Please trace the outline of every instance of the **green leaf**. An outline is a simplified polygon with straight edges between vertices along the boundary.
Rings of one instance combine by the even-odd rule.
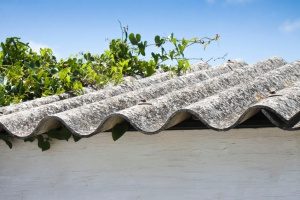
[[[73,82],[73,87],[72,87],[74,91],[78,91],[82,89],[83,87],[81,82],[77,80]]]
[[[172,61],[174,58],[175,51],[173,50],[172,49],[169,53],[169,55]]]
[[[184,54],[185,46],[182,46],[180,43],[178,46],[179,50],[179,52],[184,58]]]
[[[146,76],[151,76],[152,75],[156,72],[155,68],[155,64],[154,66],[150,61],[146,66]]]
[[[12,143],[8,140],[4,140],[7,145],[7,147],[8,145],[11,150],[12,148]]]
[[[187,41],[184,37],[182,40],[182,44],[185,48],[188,44],[188,39]]]
[[[120,123],[114,126],[112,130],[112,137],[114,141],[118,140],[118,139],[124,135],[124,134],[128,129],[129,128],[128,123],[124,122]]]
[[[136,38],[137,42],[140,42],[141,40],[141,35],[140,34],[136,34]]]
[[[145,56],[145,49],[147,45],[147,44],[146,40],[143,44],[143,42],[138,43],[139,53],[144,56]]]
[[[158,35],[156,35],[154,39],[155,43],[156,46],[159,47],[166,41],[164,39],[160,39],[162,38]]]
[[[74,142],[78,142],[81,138],[80,136],[72,134],[74,135],[72,135],[73,137]]]
[[[174,45],[176,46],[177,44],[177,40],[174,36],[174,33],[171,33],[171,35],[169,37],[170,40],[173,44]]]
[[[151,54],[156,64],[157,62],[158,64],[159,54],[155,54],[153,51]]]
[[[25,142],[32,142],[37,138],[33,137],[27,137],[29,138],[25,138],[24,141]]]
[[[54,138],[60,140],[64,140],[68,141],[71,136],[71,134],[67,129],[63,128],[59,128],[59,129],[52,130],[47,133],[48,136],[52,138]]]
[[[51,68],[50,73],[52,74],[56,74],[59,70],[55,67],[53,68]]]
[[[43,151],[45,151],[49,149],[50,147],[50,143],[48,139],[43,137],[43,135],[39,135],[37,136],[38,142],[38,147]]]
[[[158,44],[160,43],[160,37],[161,36],[157,35],[155,37],[155,43]]]
[[[190,67],[190,64],[188,60],[186,59],[180,59],[176,61],[178,62],[177,63],[178,65],[176,71],[178,75],[182,72],[186,72]]]
[[[68,76],[69,72],[70,74],[71,69],[72,68],[68,67],[66,68],[65,68],[59,71],[61,72],[58,73],[60,80],[65,80]]]
[[[0,135],[0,139],[2,139],[11,150],[12,148],[12,144],[8,135]]]
[[[132,45],[137,45],[138,43],[137,39],[135,37],[134,33],[130,33],[129,35],[129,39]]]

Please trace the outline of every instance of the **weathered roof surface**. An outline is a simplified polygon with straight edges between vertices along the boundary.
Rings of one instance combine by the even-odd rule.
[[[217,67],[210,67],[206,64],[202,63],[196,65],[186,74],[179,76],[172,75],[168,72],[160,73],[150,77],[126,82],[120,85],[106,88],[98,91],[91,92],[73,98],[68,95],[52,96],[10,106],[0,108],[0,130],[19,137],[27,137],[33,134],[43,133],[63,125],[74,134],[86,136],[108,130],[124,120],[128,122],[139,131],[150,134],[169,128],[183,121],[192,116],[198,119],[208,127],[217,130],[227,130],[236,126],[260,111],[275,125],[281,128],[289,130],[295,130],[300,128],[300,61],[288,63],[279,58],[273,58],[250,65],[240,62],[229,62]]]

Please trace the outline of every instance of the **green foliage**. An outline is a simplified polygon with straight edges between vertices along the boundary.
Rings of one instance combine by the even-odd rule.
[[[188,47],[192,45],[198,44],[206,48],[210,43],[219,39],[219,34],[211,38],[206,37],[202,38],[180,39],[176,38],[173,33],[167,37],[156,35],[154,38],[153,43],[143,40],[141,34],[128,33],[128,27],[123,27],[120,23],[122,32],[122,38],[112,39],[109,43],[108,49],[100,54],[82,53],[77,56],[58,60],[54,55],[52,50],[48,48],[41,48],[38,52],[34,52],[28,43],[24,43],[17,37],[11,37],[1,42],[0,55],[0,106],[4,106],[50,95],[65,93],[65,92],[77,95],[81,94],[84,87],[100,88],[109,83],[117,84],[122,82],[124,76],[136,76],[145,77],[153,75],[159,69],[166,71],[171,71],[179,75],[185,72],[189,69],[190,65],[189,59],[185,57],[185,52]],[[52,138],[68,140],[72,135],[67,131],[54,130],[46,134],[40,135],[25,139],[25,141],[31,141],[38,140],[38,145],[43,151],[50,148],[50,142]],[[113,139],[116,140],[122,136],[129,127],[126,123],[116,125],[112,130]],[[0,134],[0,138],[11,148],[11,141],[9,136]],[[149,53],[149,46],[153,46],[155,50]],[[78,141],[81,137],[73,136],[74,141]]]
[[[112,130],[112,137],[114,141],[118,140],[118,139],[124,135],[124,134],[128,129],[129,128],[128,123],[124,122],[120,123],[114,126]]]
[[[51,141],[54,139],[67,141],[73,136],[74,141],[76,142],[80,140],[81,138],[81,137],[74,135],[71,134],[71,132],[64,128],[59,128],[52,130],[44,134],[31,136],[27,138],[24,139],[25,142],[33,142],[36,140],[37,140],[38,146],[42,151],[48,150],[49,149],[51,145]],[[0,136],[1,138],[1,134]],[[12,148],[12,145],[11,146]]]
[[[37,136],[38,142],[38,147],[43,151],[48,150],[50,148],[50,144],[49,139],[50,141],[49,137],[44,137],[44,135],[39,135]]]
[[[12,148],[12,144],[11,140],[12,138],[5,134],[1,133],[0,135],[0,139],[3,140],[10,149]]]
[[[98,55],[93,55],[90,53],[83,53],[76,57],[72,57],[65,59],[57,60],[50,48],[43,48],[38,52],[34,52],[28,44],[21,41],[20,38],[15,37],[7,38],[6,41],[1,43],[0,58],[0,106],[3,106],[45,96],[69,92],[77,95],[81,93],[83,87],[92,86],[90,87],[100,88],[109,82],[117,84],[122,82],[124,76],[139,76],[144,77],[151,76],[160,68],[166,71],[172,71],[178,74],[186,71],[190,66],[189,61],[184,55],[186,48],[194,44],[200,44],[206,46],[211,42],[219,39],[218,34],[213,38],[208,38],[176,39],[173,33],[168,37],[155,36],[153,45],[143,41],[141,35],[132,33],[128,34],[128,28],[122,27],[122,39],[112,39],[109,44],[109,49],[103,53]],[[146,59],[147,49],[150,46],[155,46],[157,51],[149,53],[150,58]],[[176,61],[176,65],[165,64],[169,61]]]
[[[78,83],[82,78],[70,71],[74,69],[74,64],[70,60],[58,62],[57,61],[51,49],[40,49],[39,53],[34,52],[29,46],[28,44],[21,42],[19,38],[14,37],[12,38],[7,38],[5,43],[1,42],[2,52],[1,50],[0,80],[0,105],[8,105],[12,103],[18,103],[22,101],[30,100],[39,97],[62,93],[66,91],[72,91],[73,87],[77,91],[82,89]]]

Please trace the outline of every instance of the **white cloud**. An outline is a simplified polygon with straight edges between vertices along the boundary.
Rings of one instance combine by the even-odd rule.
[[[280,25],[279,29],[284,32],[288,33],[296,31],[300,29],[300,19],[296,19],[298,20],[289,20],[285,21],[282,25]]]
[[[53,50],[55,49],[49,46],[49,45],[33,41],[29,41],[29,45],[32,49],[33,51],[39,53],[41,48],[50,48],[53,52],[53,53],[57,58],[61,58],[61,57],[56,50]]]
[[[40,48],[50,48],[48,45],[32,41],[30,41],[29,44],[30,48],[31,47],[33,51],[38,52],[40,51]]]

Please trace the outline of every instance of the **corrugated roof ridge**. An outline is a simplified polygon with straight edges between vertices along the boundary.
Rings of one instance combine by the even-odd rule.
[[[68,111],[56,114],[55,118],[65,124],[69,129],[75,133],[86,134],[91,134],[98,127],[101,120],[99,117],[103,119],[105,117],[113,112],[117,110],[109,110],[114,106],[120,105],[120,102],[116,102],[111,101],[109,102],[105,102],[105,105],[100,102],[89,105],[74,109],[72,111]],[[123,100],[125,103],[136,100],[131,98],[129,95],[125,101],[123,94],[121,99],[120,97],[119,100]],[[277,60],[277,64],[281,66],[286,62],[281,60]],[[264,62],[268,62],[270,66],[274,65],[273,60],[268,60]],[[263,72],[256,69],[258,67],[252,66],[253,70],[257,70],[257,74]],[[125,107],[118,110],[120,110],[133,105],[136,105],[136,103],[132,103],[128,106],[123,106]],[[44,120],[43,124],[48,120],[52,121],[50,120],[51,116]],[[247,75],[247,73],[242,73],[246,71],[242,71],[238,73],[241,74]],[[84,126],[86,131],[79,131],[79,129],[83,129]],[[247,70],[251,70],[249,66],[244,68]],[[268,67],[259,67],[263,70]],[[265,65],[267,63],[262,62],[261,65]],[[97,110],[97,105],[95,105],[99,103],[98,108],[100,110]],[[87,119],[89,119],[89,123],[86,123]],[[75,121],[77,122],[81,121],[81,123],[74,123]],[[112,97],[113,100],[118,97]],[[80,110],[84,107],[86,110]],[[237,74],[235,78],[239,76]],[[84,111],[85,115],[82,115]],[[111,128],[109,125],[107,128]],[[113,105],[109,103],[112,102]],[[236,71],[238,70],[240,69],[236,69]],[[148,102],[151,103],[151,101]],[[78,112],[78,114],[75,113]],[[138,119],[141,120],[141,118]],[[80,127],[77,126],[80,125]]]
[[[298,81],[293,84],[287,87],[277,91],[273,94],[271,94],[266,98],[259,102],[255,104],[255,106],[260,107],[264,107],[267,109],[264,109],[264,113],[267,117],[273,121],[276,121],[276,119],[280,118],[280,121],[287,127],[292,127],[297,123],[300,121],[300,81]],[[275,113],[280,114],[275,117],[273,117]]]
[[[158,129],[153,131],[146,128],[142,130],[142,127],[137,125],[137,121],[133,120],[130,112],[128,116],[121,112],[133,108],[131,107],[112,114],[108,115],[98,123],[98,128],[94,129],[95,127],[90,128],[90,132],[87,134],[93,134],[101,130],[102,131],[112,127],[117,123],[123,120],[126,120],[131,123],[135,127],[143,132],[154,133],[163,129],[167,127],[171,124],[175,125],[174,124],[174,120],[178,121],[177,116],[186,117],[185,115],[188,114],[188,115],[192,114],[196,116],[203,122],[210,127],[219,130],[223,130],[234,127],[251,109],[257,109],[253,105],[253,96],[250,96],[255,92],[263,91],[267,88],[271,88],[277,90],[283,90],[287,87],[287,83],[297,83],[299,79],[300,75],[300,63],[295,62],[293,63],[281,66],[274,70],[270,69],[271,71],[267,73],[262,73],[264,70],[268,70],[268,67],[262,66],[262,69],[256,68],[254,67],[257,71],[251,74],[248,66],[245,70],[239,69],[233,70],[240,73],[245,72],[249,73],[248,76],[255,80],[244,79],[249,82],[243,84],[243,83],[233,86],[227,90],[216,94],[217,96],[223,95],[223,99],[240,98],[232,93],[228,93],[228,91],[237,91],[242,92],[238,95],[242,96],[242,94],[248,96],[247,100],[251,103],[250,108],[246,102],[245,106],[247,106],[247,110],[242,113],[237,121],[227,127],[226,126],[229,122],[225,120],[223,125],[215,127],[211,124],[194,110],[189,108],[192,104],[187,107],[181,108],[178,109],[169,116],[168,117],[166,122],[162,118],[163,125]],[[57,116],[63,113],[59,113],[55,115],[44,118],[35,128],[41,129],[42,126],[48,126],[48,128],[53,128],[50,123],[61,123],[74,133],[77,134],[79,133],[71,127],[69,123],[62,118]],[[137,119],[141,120],[141,117],[144,117],[149,114],[149,112],[145,112]],[[234,112],[225,113],[227,112],[221,114],[228,116]],[[140,107],[146,108],[148,106],[141,103]],[[274,115],[280,115],[280,109],[279,112],[275,111]],[[293,126],[297,128],[298,125],[297,120]],[[281,62],[277,60],[267,60],[273,62]],[[254,75],[259,73],[263,74],[258,77]],[[79,122],[71,119],[71,122],[74,123]],[[222,76],[218,76],[211,79],[217,79]],[[288,130],[294,127],[286,127]],[[10,132],[5,125],[6,131]],[[193,74],[191,74],[186,77],[193,76]],[[221,101],[216,101],[220,104]],[[67,110],[64,114],[69,112]],[[299,112],[296,114],[300,116]],[[94,133],[92,129],[96,130]],[[274,82],[272,78],[276,80]],[[142,91],[145,88],[141,88]],[[205,99],[209,101],[209,98]],[[151,101],[146,103],[152,103]],[[162,117],[161,115],[156,117]],[[2,123],[0,116],[0,122]],[[89,126],[92,124],[86,124]],[[189,87],[194,87],[192,86],[186,86]],[[87,133],[82,133],[85,135]],[[90,110],[91,112],[94,110]],[[220,120],[221,122],[224,120]],[[142,126],[146,126],[146,124]],[[137,107],[139,106],[132,106]]]
[[[252,109],[260,108],[263,107],[255,104],[260,101],[264,98],[268,98],[269,90],[271,88],[275,88],[275,90],[284,89],[285,85],[285,81],[290,81],[291,79],[295,81],[297,80],[300,74],[300,65],[293,63],[284,66],[278,69],[265,74],[257,78],[250,82],[241,84],[220,93],[213,97],[206,98],[203,102],[198,102],[195,104],[188,105],[188,109],[197,110],[197,113],[201,113],[201,118],[205,119],[205,121],[211,128],[225,130],[231,128],[239,123],[239,122],[244,120],[243,117],[245,115]],[[275,110],[273,111],[277,114],[283,113],[283,108]],[[203,110],[203,105],[209,106]],[[271,80],[275,77],[276,81]],[[265,105],[265,107],[270,107],[269,105]],[[209,114],[204,116],[203,117],[204,113]]]
[[[260,109],[258,110],[264,109],[266,108],[260,108],[255,106],[251,106],[253,107],[250,107],[245,111],[239,115],[236,115],[240,118],[231,121],[230,125],[226,126],[221,126],[215,125],[207,121],[207,118],[203,116],[204,112],[200,112],[203,114],[200,114],[196,111],[189,107],[187,108],[179,109],[172,113],[167,119],[168,120],[163,120],[163,125],[159,126],[158,125],[156,130],[142,129],[145,127],[141,127],[140,124],[135,123],[138,121],[132,119],[131,116],[127,116],[123,114],[121,116],[133,125],[134,127],[142,132],[146,133],[151,134],[158,132],[169,126],[169,124],[175,124],[171,121],[175,120],[180,123],[180,120],[178,120],[177,115],[180,115],[184,117],[189,116],[189,114],[196,116],[199,120],[210,128],[217,130],[227,130],[237,125],[241,122],[243,121],[243,117],[247,115],[250,112],[255,109]],[[297,124],[294,127],[290,126],[281,126],[278,124],[273,123],[281,128],[282,128],[290,130],[299,128],[299,123],[297,123],[300,119],[300,114],[299,112],[295,115],[298,115],[293,117]],[[298,75],[294,75],[294,79],[296,76],[299,80],[299,64],[293,68],[297,71]],[[213,117],[211,118],[213,118],[212,122],[223,122],[227,120],[217,120]],[[286,77],[284,81],[288,81],[290,77]],[[275,111],[273,112],[277,115],[279,115],[279,113]],[[206,105],[208,104],[204,103],[200,105]],[[215,112],[205,112],[207,113],[213,113]],[[224,93],[224,95],[228,95],[225,92]],[[108,118],[112,117],[114,116],[108,116],[110,117]],[[273,73],[276,74],[277,72]],[[211,98],[215,98],[215,95],[214,97]],[[148,127],[149,127],[149,123],[148,126],[146,125]],[[105,119],[108,120],[110,119]],[[154,121],[153,124],[155,123]]]
[[[261,67],[267,63],[258,63],[257,65],[249,66],[247,68],[239,69],[232,73],[236,73],[235,75],[229,74],[223,75],[223,80],[219,77],[202,83],[197,87],[196,85],[192,87],[186,88],[180,91],[176,91],[173,93],[167,94],[168,98],[164,96],[149,102],[153,105],[141,107],[136,106],[117,112],[123,116],[130,115],[136,115],[135,117],[134,123],[138,124],[138,125],[141,130],[153,131],[154,133],[156,128],[150,130],[150,124],[157,124],[158,127],[162,125],[156,122],[150,122],[158,118],[154,116],[160,116],[161,121],[164,121],[171,116],[173,112],[177,111],[179,109],[183,109],[182,103],[188,105],[193,103],[193,101],[196,102],[199,98],[204,99],[209,98],[209,96],[216,95],[225,88],[229,88],[227,84],[234,86],[239,84],[242,82],[249,82],[254,79],[255,75],[265,74],[257,69],[261,68],[265,68],[267,66]],[[138,116],[142,111],[139,109],[144,109],[143,113],[147,113],[148,117],[152,112],[153,117],[146,118],[144,119]],[[250,69],[255,73],[250,76],[249,73]],[[284,62],[276,66],[281,67]],[[272,62],[268,64],[273,65],[276,70],[276,68]],[[175,98],[179,96],[182,96],[182,98]],[[166,115],[169,113],[168,117]],[[131,123],[133,119],[131,118]],[[158,109],[159,106],[160,112]],[[135,109],[135,111],[132,110]]]
[[[81,114],[85,113],[83,118],[84,120],[88,119],[96,121],[95,119],[102,114],[107,115],[116,110],[110,109],[120,105],[122,105],[130,103],[130,105],[124,107],[124,108],[136,105],[142,100],[148,101],[150,99],[155,98],[163,93],[167,93],[172,90],[177,89],[183,88],[191,84],[203,81],[212,78],[205,73],[211,71],[219,71],[223,73],[231,72],[233,68],[236,69],[242,67],[244,67],[245,63],[235,62],[237,63],[231,63],[230,66],[227,64],[213,69],[203,70],[181,76],[176,76],[172,79],[166,81],[159,84],[155,88],[155,84],[148,87],[115,96],[111,97],[109,101],[107,101],[108,99],[81,106],[76,108],[55,114],[54,116],[69,127],[72,132],[72,128],[68,125],[73,121],[79,121],[81,118],[72,118],[72,113],[79,112]],[[91,110],[96,110],[97,106],[102,108],[101,113],[90,115],[89,114]],[[93,129],[88,122],[86,128],[89,129],[89,134]],[[84,124],[84,122],[80,123],[76,123],[82,127]],[[113,102],[113,99],[115,100],[118,99],[118,102]],[[151,96],[146,97],[142,95],[147,95],[147,94]],[[67,114],[67,118],[63,117]],[[217,72],[215,76],[219,75]],[[112,101],[113,105],[109,103]],[[173,86],[170,89],[169,86]],[[73,117],[77,117],[77,115],[73,116]],[[82,110],[84,107],[85,111]],[[159,94],[156,92],[160,92]],[[46,121],[47,119],[43,119]]]
[[[6,128],[10,132],[15,132],[12,130],[18,127],[23,127],[21,131],[26,130],[25,135],[29,134],[32,128],[31,124],[32,125],[36,124],[44,117],[50,114],[50,115],[59,112],[63,112],[64,110],[68,110],[74,108],[69,106],[68,104],[75,104],[81,106],[84,102],[80,101],[76,103],[75,100],[82,98],[82,96],[77,97],[73,97],[72,99],[68,99],[57,102],[55,102],[45,105],[43,105],[37,108],[33,108],[24,111],[20,111],[16,113],[12,113],[8,115],[1,116],[0,121]],[[205,76],[205,70],[201,70],[193,73],[189,73],[185,75],[177,77],[177,76],[169,81],[175,82],[175,80],[179,80],[185,78],[187,81],[189,76],[201,75]],[[223,70],[222,66],[221,68],[209,69],[210,70]],[[112,98],[111,96],[105,94],[104,101],[105,97]],[[20,136],[24,134],[24,133],[14,133]],[[153,84],[149,84],[149,88],[153,86]],[[86,95],[90,98],[91,93]],[[99,98],[98,99],[91,102],[96,102]],[[161,83],[155,83],[159,85]],[[145,89],[142,86],[141,89]],[[85,103],[89,105],[89,102]],[[123,87],[122,85],[118,87]],[[123,94],[125,93],[120,93]]]

